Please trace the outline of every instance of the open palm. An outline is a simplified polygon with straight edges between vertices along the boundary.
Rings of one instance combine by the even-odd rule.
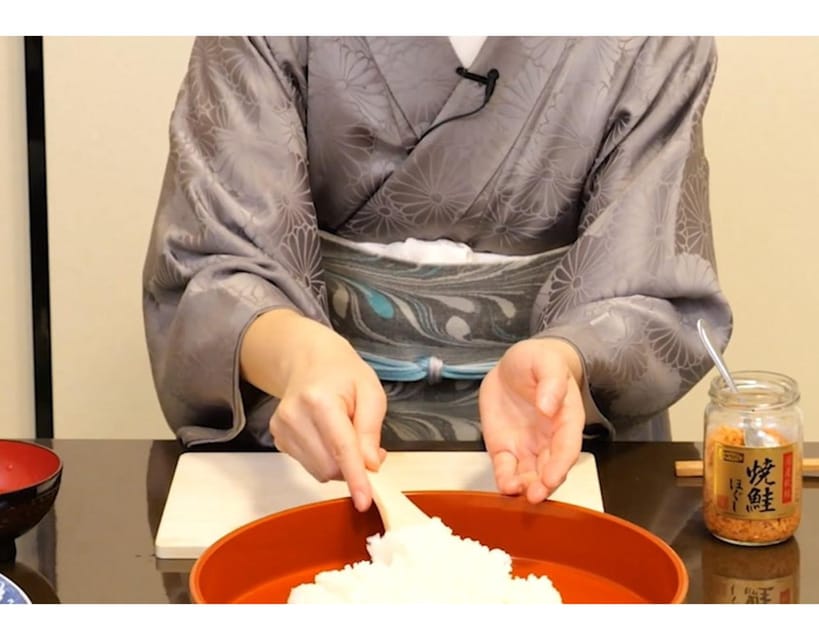
[[[510,348],[498,364],[486,377],[481,386],[479,402],[484,440],[493,463],[498,490],[507,494],[525,493],[529,502],[543,501],[561,485],[580,453],[585,415],[579,387],[562,352],[547,340],[529,340],[517,344]]]

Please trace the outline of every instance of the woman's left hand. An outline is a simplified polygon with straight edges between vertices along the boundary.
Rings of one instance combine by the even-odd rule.
[[[497,486],[502,493],[510,495],[524,494],[531,503],[544,501],[562,484],[581,452],[585,414],[580,388],[582,381],[582,368],[580,356],[568,342],[551,338],[532,338],[517,343],[508,349],[497,365],[487,374],[480,388],[479,405],[484,441],[493,464]]]

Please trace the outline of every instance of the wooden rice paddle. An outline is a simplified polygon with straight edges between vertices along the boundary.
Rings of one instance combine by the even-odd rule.
[[[403,493],[377,472],[367,471],[373,494],[373,500],[379,511],[386,531],[395,530],[404,527],[430,523],[431,517],[418,507]]]

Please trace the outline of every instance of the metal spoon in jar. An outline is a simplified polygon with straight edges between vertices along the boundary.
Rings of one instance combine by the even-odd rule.
[[[724,381],[733,394],[740,393],[721,355],[716,349],[711,342],[706,331],[704,319],[697,320],[697,329],[701,340]],[[753,428],[750,423],[748,418],[744,418],[741,426],[744,431],[745,445],[752,447],[764,447],[777,446],[779,443],[762,429]]]

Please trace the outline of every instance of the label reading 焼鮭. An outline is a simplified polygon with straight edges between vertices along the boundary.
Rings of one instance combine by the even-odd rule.
[[[715,452],[713,469],[714,479],[713,487],[716,506],[724,514],[743,519],[773,519],[791,515],[796,508],[793,491],[795,467],[793,445],[759,448],[741,447],[717,443]]]

